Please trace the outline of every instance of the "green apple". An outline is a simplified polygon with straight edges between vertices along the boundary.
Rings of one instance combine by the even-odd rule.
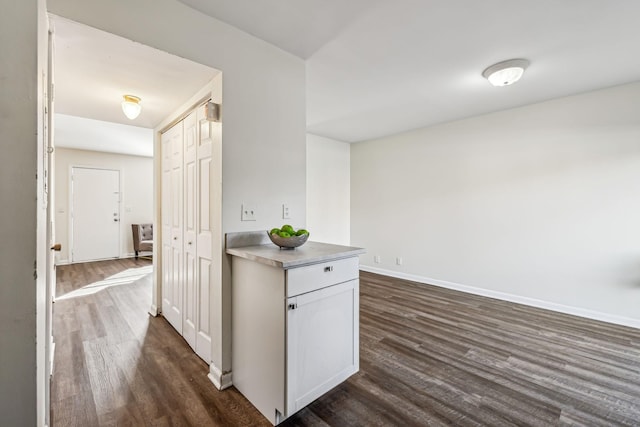
[[[296,232],[296,236],[308,235],[309,233],[308,231],[304,229],[301,229]]]
[[[291,237],[291,234],[286,231],[283,230],[279,232],[278,235],[283,238],[287,238]]]
[[[287,224],[286,224],[281,227],[281,231],[285,231],[286,232],[290,235],[295,235],[295,231],[293,227],[291,225]]]
[[[272,235],[274,234],[278,234],[281,230],[278,228],[274,228],[268,233]]]

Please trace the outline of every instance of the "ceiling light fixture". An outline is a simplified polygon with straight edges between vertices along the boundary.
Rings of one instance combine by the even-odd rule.
[[[512,60],[503,61],[493,65],[484,70],[482,74],[494,86],[508,86],[518,81],[522,76],[529,63],[529,61],[525,59],[510,59]]]
[[[137,118],[141,111],[141,106],[140,104],[141,98],[131,95],[123,95],[124,100],[122,103],[122,109],[125,116],[131,120]]]

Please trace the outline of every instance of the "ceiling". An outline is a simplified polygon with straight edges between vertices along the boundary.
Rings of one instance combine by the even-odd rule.
[[[210,16],[225,22],[283,49],[305,60],[321,47],[334,38],[348,25],[379,0],[275,0],[266,1],[244,0],[179,0],[183,3]]]
[[[62,114],[56,114],[55,121],[55,135],[56,145],[61,147],[132,155],[148,157],[153,157],[153,129],[97,120]]]
[[[633,0],[549,0],[523,1],[499,0],[400,0],[396,1],[364,0],[271,0],[267,2],[252,0],[179,0],[198,10],[237,27],[306,60],[307,76],[307,130],[311,133],[348,142],[367,140],[421,127],[640,80],[640,26],[637,22],[640,15],[640,2]],[[481,75],[483,70],[494,63],[512,58],[527,58],[531,63],[522,80],[517,85],[494,88]]]
[[[139,155],[152,155],[152,132],[143,131],[153,128],[186,102],[216,76],[219,71],[147,46],[53,15],[51,19],[55,33],[54,68],[55,79],[56,145],[60,146]],[[136,119],[130,120],[124,116],[121,107],[123,94],[132,94],[141,98],[142,112]],[[141,135],[151,135],[142,142]]]
[[[636,23],[640,12],[640,2],[633,0],[541,0],[522,2],[503,0],[400,0],[392,2],[377,0],[271,0],[267,2],[252,0],[178,0],[183,3],[267,41],[305,60],[307,77],[307,130],[311,133],[347,142],[363,141],[435,124],[640,80],[640,26]],[[56,38],[55,63],[56,87],[56,113],[147,128],[153,128],[216,75],[218,71],[126,39],[57,17],[53,17]],[[512,58],[527,58],[531,63],[522,80],[513,86],[494,88],[481,76],[482,71],[493,63]],[[137,119],[130,121],[120,111],[121,96],[126,93],[142,97],[143,112]],[[99,135],[85,135],[88,144]],[[66,142],[57,136],[58,145]]]

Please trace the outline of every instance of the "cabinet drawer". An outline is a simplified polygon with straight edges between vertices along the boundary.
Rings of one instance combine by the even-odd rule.
[[[294,268],[287,270],[287,297],[289,297],[313,291],[317,289],[359,278],[359,257],[348,258],[324,262],[303,267]]]

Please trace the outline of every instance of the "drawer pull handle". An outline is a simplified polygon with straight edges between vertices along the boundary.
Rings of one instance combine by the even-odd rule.
[[[324,272],[329,272],[333,271],[333,266],[327,266],[324,268]]]

